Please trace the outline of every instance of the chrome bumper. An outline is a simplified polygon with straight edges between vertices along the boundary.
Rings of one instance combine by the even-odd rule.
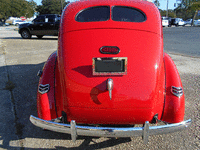
[[[30,120],[34,125],[39,127],[45,129],[57,132],[65,133],[70,134],[73,141],[76,141],[76,137],[79,135],[86,136],[108,137],[127,137],[142,136],[143,138],[144,143],[148,143],[148,136],[150,135],[165,134],[183,130],[187,128],[191,123],[191,119],[178,123],[164,125],[158,126],[149,126],[149,122],[147,120],[145,123],[143,127],[129,127],[125,128],[105,127],[100,127],[82,126],[76,125],[75,121],[74,120],[69,124],[58,123],[50,121],[48,121],[35,117],[31,115]]]

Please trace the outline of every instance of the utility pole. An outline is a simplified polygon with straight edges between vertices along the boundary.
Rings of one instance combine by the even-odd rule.
[[[167,6],[166,17],[168,17],[168,4],[169,0],[167,0]]]
[[[61,13],[63,9],[63,4],[62,0],[61,1]]]

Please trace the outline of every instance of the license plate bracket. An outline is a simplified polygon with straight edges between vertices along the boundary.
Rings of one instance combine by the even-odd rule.
[[[127,57],[108,57],[104,58],[93,58],[93,75],[126,75],[127,73]]]

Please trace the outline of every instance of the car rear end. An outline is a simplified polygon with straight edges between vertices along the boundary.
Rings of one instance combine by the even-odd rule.
[[[168,27],[169,26],[169,22],[168,18],[164,17],[162,17],[162,26],[164,27]]]
[[[62,16],[58,42],[58,51],[52,54],[48,59],[42,71],[38,90],[37,104],[39,118],[30,115],[31,122],[36,126],[53,131],[71,134],[72,140],[76,140],[77,135],[92,136],[115,137],[123,137],[142,136],[145,143],[148,143],[148,135],[164,134],[182,130],[186,128],[191,124],[191,120],[183,121],[184,113],[184,100],[182,87],[179,75],[173,62],[167,54],[163,54],[163,40],[161,19],[159,11],[153,3],[138,0],[132,1],[121,1],[115,0],[111,1],[103,0],[100,3],[98,0],[74,2],[68,5],[63,12]],[[149,123],[156,123],[160,120],[167,121],[171,124],[156,126],[150,126]],[[135,124],[143,124],[143,127],[133,127]],[[173,83],[172,91],[169,91]],[[118,126],[123,124],[123,127]]]
[[[179,18],[178,23],[179,26],[185,26],[186,23],[184,23],[186,22],[182,20],[184,19]]]
[[[200,19],[196,20],[194,20],[194,26],[200,26]]]
[[[62,75],[63,82],[62,82],[64,98],[63,103],[64,111],[67,115],[68,121],[75,120],[80,123],[103,124],[142,124],[146,121],[152,121],[156,114],[160,119],[162,114],[164,101],[164,73],[163,50],[163,39],[161,31],[161,21],[158,9],[147,9],[148,6],[154,8],[154,5],[148,2],[140,4],[144,7],[137,8],[139,1],[127,2],[116,1],[114,4],[110,2],[104,1],[100,5],[99,3],[84,8],[83,5],[79,5],[72,9],[68,5],[62,18],[61,33],[58,40],[63,44],[59,46],[58,55],[59,69]],[[112,83],[112,89],[108,88],[108,83]]]

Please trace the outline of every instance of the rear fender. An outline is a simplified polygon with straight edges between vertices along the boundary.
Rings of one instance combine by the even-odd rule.
[[[50,120],[58,117],[56,109],[55,94],[55,74],[57,62],[57,52],[53,52],[49,57],[43,68],[43,72],[40,78],[37,95],[37,106],[38,114],[39,118],[46,120]]]
[[[161,121],[162,120],[171,123],[175,123],[182,122],[184,118],[185,107],[185,103],[184,92],[183,92],[182,96],[175,96],[171,91],[172,86],[176,87],[180,87],[183,89],[180,77],[177,69],[173,61],[168,54],[164,53],[165,72],[166,76],[166,95],[165,100],[163,113]]]

